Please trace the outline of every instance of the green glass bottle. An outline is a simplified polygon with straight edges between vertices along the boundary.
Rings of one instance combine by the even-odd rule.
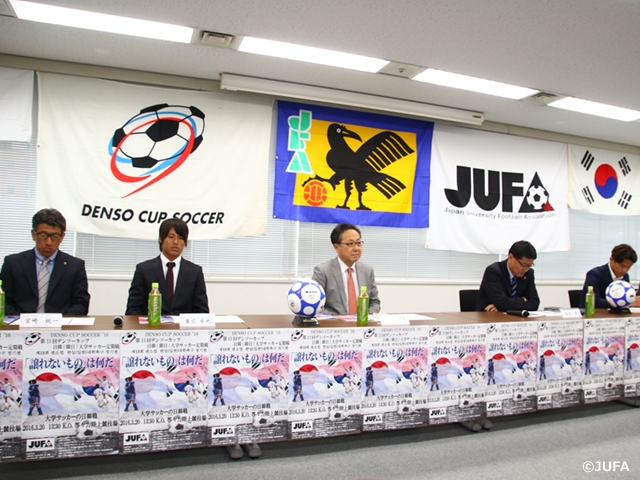
[[[588,286],[588,290],[585,296],[585,317],[594,317],[595,313],[595,294],[593,290],[593,286]]]
[[[148,305],[148,327],[159,327],[161,324],[162,302],[162,296],[159,290],[159,283],[152,283],[152,288],[149,294]]]
[[[357,325],[368,325],[369,303],[369,297],[367,293],[367,286],[360,286],[360,294],[358,297],[357,320]]]

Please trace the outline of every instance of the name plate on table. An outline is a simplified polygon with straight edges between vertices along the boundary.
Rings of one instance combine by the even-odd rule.
[[[33,314],[20,314],[19,325],[20,329],[60,328],[62,327],[62,313],[35,313]]]
[[[196,313],[192,314],[179,314],[179,323],[181,328],[192,328],[211,327],[215,327],[216,324],[215,319],[215,314],[203,314]]]
[[[572,308],[568,309],[561,309],[562,318],[581,318],[582,314],[579,308]]]

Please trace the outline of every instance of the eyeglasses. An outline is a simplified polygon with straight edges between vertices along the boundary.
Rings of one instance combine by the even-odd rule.
[[[63,234],[56,233],[52,234],[48,234],[44,232],[35,232],[35,235],[40,238],[40,239],[45,240],[48,238],[50,238],[54,241],[60,240],[63,236]]]
[[[529,269],[535,266],[535,263],[528,264],[524,263],[518,259],[515,260],[521,265],[522,268]]]
[[[356,242],[340,243],[340,245],[343,245],[349,248],[353,248],[357,246],[358,247],[363,247],[361,246],[365,243],[362,241],[358,241]]]

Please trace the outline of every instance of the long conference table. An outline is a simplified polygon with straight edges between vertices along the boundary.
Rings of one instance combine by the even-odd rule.
[[[595,319],[550,317],[523,318],[497,313],[474,312],[422,313],[427,319],[410,320],[407,324],[357,326],[352,319],[321,319],[318,328],[293,326],[294,315],[240,315],[242,323],[217,323],[209,328],[186,328],[168,323],[151,329],[134,316],[122,317],[122,326],[114,326],[114,316],[96,316],[93,325],[64,326],[59,329],[22,330],[12,324],[0,328],[0,461],[12,461],[145,452],[256,442],[282,441],[353,434],[369,431],[411,428],[457,422],[476,430],[491,427],[491,419],[538,410],[617,400],[636,405],[640,390],[640,314],[616,315],[598,309]]]

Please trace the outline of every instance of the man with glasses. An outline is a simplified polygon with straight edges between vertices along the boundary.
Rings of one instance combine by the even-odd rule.
[[[88,313],[90,297],[84,261],[58,250],[64,238],[66,229],[66,221],[60,212],[54,209],[42,209],[33,216],[31,236],[35,243],[35,248],[5,257],[0,276],[6,295],[6,315],[15,315],[26,313],[61,313],[68,316],[86,315]]]
[[[537,257],[537,253],[532,244],[526,241],[518,241],[513,244],[509,250],[507,259],[490,265],[485,270],[479,291],[476,306],[476,311],[485,311],[489,312],[513,310],[530,310],[534,311],[538,309],[540,302],[535,283],[534,271],[530,268],[534,267],[534,261]]]
[[[380,303],[373,268],[366,264],[358,262],[362,253],[362,243],[360,230],[354,225],[343,223],[338,225],[333,229],[330,238],[337,255],[337,257],[315,267],[312,279],[322,285],[326,295],[325,312],[332,314],[357,314],[357,298],[361,286],[366,286],[370,300],[369,313],[378,313],[380,309]]]
[[[608,308],[612,306],[606,301],[606,290],[609,284],[614,281],[621,280],[629,282],[629,277],[628,272],[637,260],[637,255],[633,248],[627,244],[620,244],[613,248],[608,264],[596,267],[587,272],[582,294],[579,305],[583,309],[585,305],[585,297],[589,286],[592,286],[595,294],[595,308]],[[640,306],[640,299],[638,296],[632,306]]]

